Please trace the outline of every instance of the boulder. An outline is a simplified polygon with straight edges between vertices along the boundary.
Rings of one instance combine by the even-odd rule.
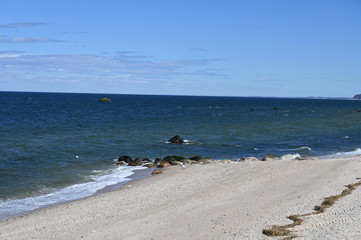
[[[142,161],[144,162],[142,163],[147,163],[152,162],[150,159],[146,158],[145,157]]]
[[[184,162],[187,164],[195,164],[199,163],[199,162],[192,160],[188,159]]]
[[[199,161],[203,158],[199,155],[197,155],[193,157],[188,158],[191,160],[198,161]]]
[[[172,164],[170,165],[181,165],[181,166],[185,163],[178,161],[174,161],[170,163]]]
[[[176,156],[172,155],[174,156],[168,156],[164,158],[163,157],[163,161],[166,161],[172,164],[174,164],[172,163],[176,161],[183,162],[187,159],[187,158],[180,156]]]
[[[197,162],[201,164],[205,164],[214,163],[215,161],[211,158],[202,158],[201,160],[197,161]]]
[[[163,171],[158,169],[155,170],[151,172],[153,173],[150,174],[155,175],[163,173]]]
[[[167,161],[164,161],[160,162],[157,166],[157,168],[163,168],[171,166],[171,165],[172,164]]]
[[[123,162],[128,163],[132,161],[132,158],[129,156],[124,155],[124,156],[119,157],[118,162],[125,161]]]
[[[175,136],[168,140],[168,142],[178,144],[183,144],[184,142],[184,140],[178,135]]]
[[[220,160],[220,163],[225,163],[230,164],[232,162],[229,160]]]
[[[154,160],[154,164],[158,164],[163,160],[161,158],[157,158]]]
[[[122,166],[127,164],[123,161],[119,161],[114,163],[116,164],[114,165],[117,165]]]
[[[259,159],[255,157],[246,157],[241,159],[244,160],[246,162],[259,161]]]
[[[133,160],[131,160],[128,164],[128,166],[141,166],[143,163],[142,159],[138,158],[137,158]]]
[[[143,164],[139,164],[139,163],[135,161],[132,161],[128,163],[128,166],[140,166]]]
[[[272,161],[278,159],[276,155],[269,153],[270,154],[266,154],[263,158],[262,161]]]
[[[139,164],[143,164],[143,160],[139,158],[137,158],[133,160],[135,161],[135,162]]]
[[[145,163],[143,166],[148,168],[152,168],[158,166],[152,162],[147,162],[149,163]]]
[[[100,102],[112,102],[112,100],[106,97],[104,97],[98,100]]]

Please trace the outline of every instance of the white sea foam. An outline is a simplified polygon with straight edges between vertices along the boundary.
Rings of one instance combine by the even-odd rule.
[[[312,151],[312,149],[311,148],[307,146],[305,146],[297,148],[297,150],[305,150]]]
[[[184,143],[187,144],[195,144],[196,142],[191,140],[185,139],[184,138]]]
[[[182,144],[188,145],[197,143],[196,142],[191,140],[185,139],[184,139],[183,141],[184,143]],[[164,143],[169,144],[173,142],[171,142],[167,141]]]
[[[307,146],[303,146],[301,147],[289,149],[284,149],[284,151],[289,151],[289,150],[293,151],[297,151],[304,150],[311,151],[313,150],[309,147]]]
[[[0,220],[5,219],[9,217],[14,216],[39,208],[59,203],[61,203],[86,197],[90,196],[94,194],[99,190],[107,186],[131,180],[129,177],[134,173],[133,170],[142,169],[144,167],[138,167],[118,166],[116,169],[112,170],[109,174],[105,175],[98,175],[92,178],[93,181],[79,184],[72,185],[54,192],[48,194],[32,197],[21,199],[10,200],[4,201],[0,201],[0,210],[1,208]],[[93,173],[98,173],[98,171],[93,171]]]
[[[292,159],[301,158],[301,156],[297,153],[295,154],[288,154],[281,157],[282,160]]]
[[[359,155],[361,154],[361,148],[358,148],[352,151],[346,152],[341,152],[329,155],[327,155],[320,158],[332,158],[347,157]]]

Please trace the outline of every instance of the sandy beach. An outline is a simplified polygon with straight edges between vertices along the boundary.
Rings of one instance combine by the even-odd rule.
[[[125,185],[119,190],[98,195],[76,201],[37,210],[27,215],[0,222],[0,239],[114,239],[276,239],[283,239],[288,236],[278,237],[268,237],[261,232],[273,225],[283,225],[293,223],[286,216],[312,213],[315,206],[320,205],[326,197],[340,194],[350,184],[357,183],[361,174],[361,156],[347,158],[338,159],[296,160],[263,162],[259,161],[249,162],[214,163],[203,165],[190,165],[185,168],[178,166],[167,168],[163,174],[136,180]],[[290,236],[300,236],[296,239],[361,239],[361,232],[359,225],[361,218],[361,186],[356,188],[349,194],[339,199],[322,213],[306,216],[300,225],[290,228]]]

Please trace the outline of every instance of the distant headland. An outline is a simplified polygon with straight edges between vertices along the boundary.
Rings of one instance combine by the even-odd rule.
[[[353,99],[356,100],[361,100],[361,94],[358,94],[354,96]]]

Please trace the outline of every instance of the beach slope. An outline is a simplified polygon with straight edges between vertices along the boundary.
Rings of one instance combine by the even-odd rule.
[[[361,175],[361,157],[357,156],[353,158],[292,161],[214,163],[205,165],[193,165],[186,168],[178,167],[171,167],[163,174],[130,182],[119,190],[64,204],[41,209],[24,216],[0,222],[0,239],[110,239],[256,239],[283,239],[279,237],[268,237],[262,233],[263,229],[267,229],[274,225],[280,225],[292,223],[287,216],[312,212],[314,207],[322,202],[325,197],[339,194],[344,190],[346,185],[358,182]],[[302,224],[291,229],[294,235],[303,236],[299,239],[337,239],[360,239],[361,234],[358,225],[361,215],[360,206],[361,186],[350,194],[340,199],[323,213],[305,218]]]

